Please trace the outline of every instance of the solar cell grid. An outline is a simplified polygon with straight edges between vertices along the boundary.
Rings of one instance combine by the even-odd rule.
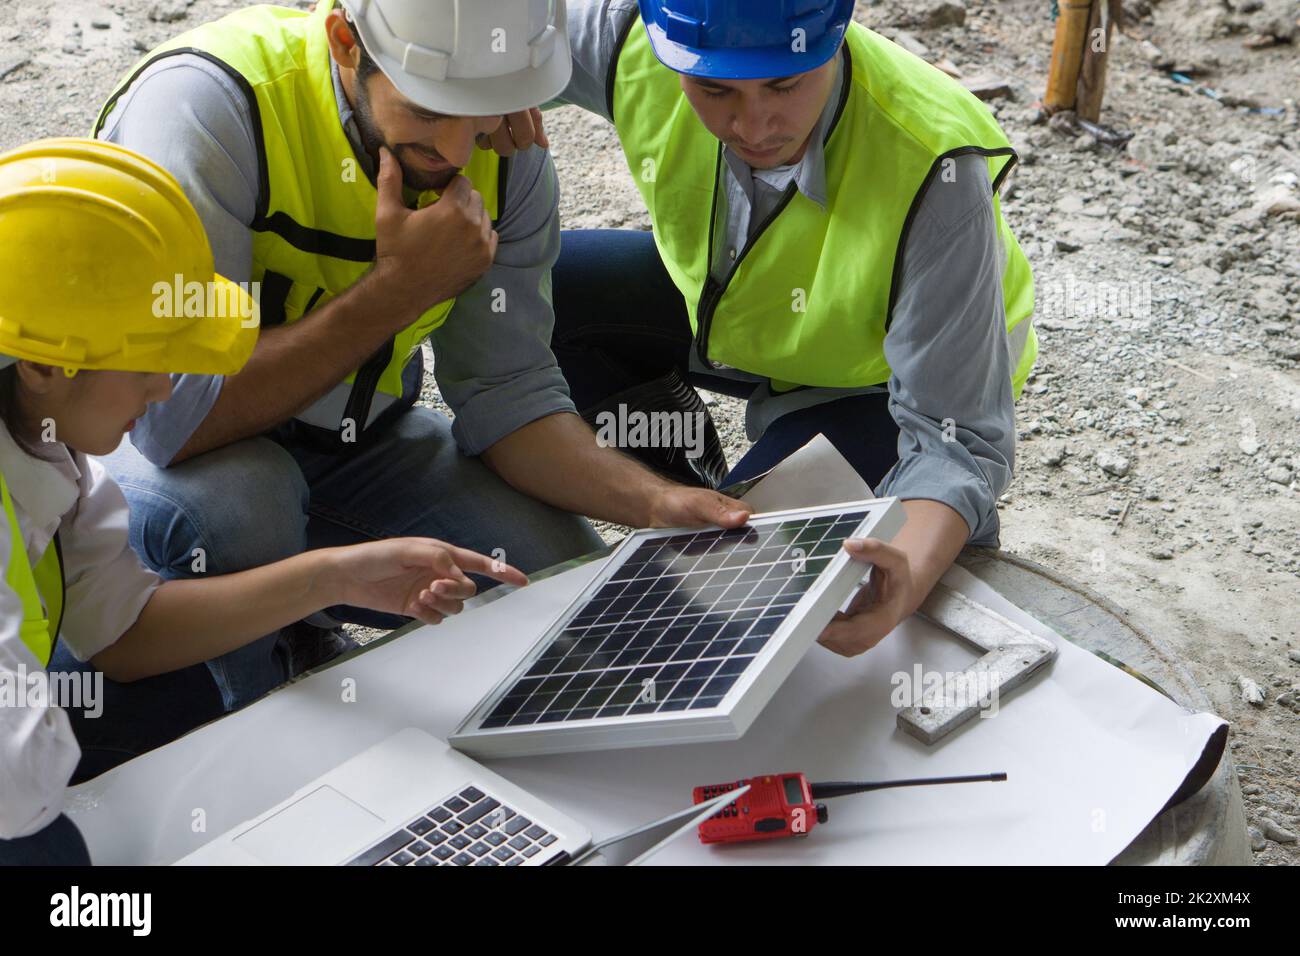
[[[856,529],[868,513],[863,511],[735,529],[682,533],[644,540],[580,607],[482,721],[482,729],[715,708],[840,549],[842,540]]]

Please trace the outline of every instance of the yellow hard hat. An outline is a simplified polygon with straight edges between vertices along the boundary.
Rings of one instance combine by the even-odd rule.
[[[259,315],[253,298],[246,289],[215,274],[212,253],[202,223],[176,180],[163,168],[129,149],[93,139],[61,138],[36,141],[0,155],[0,355],[76,369],[233,375],[246,362],[256,341]]]

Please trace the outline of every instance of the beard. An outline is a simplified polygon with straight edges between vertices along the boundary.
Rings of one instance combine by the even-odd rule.
[[[397,145],[389,143],[380,130],[375,118],[368,92],[368,79],[358,79],[354,86],[355,103],[353,114],[364,149],[374,159],[377,172],[380,147],[387,148],[400,165],[404,186],[417,192],[434,191],[440,192],[461,172],[457,168],[436,172],[413,168],[406,159],[418,149],[411,144]]]

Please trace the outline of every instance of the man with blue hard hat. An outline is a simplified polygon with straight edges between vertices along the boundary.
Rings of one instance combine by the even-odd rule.
[[[746,428],[754,447],[728,472],[715,431],[709,426],[710,452],[696,458],[640,450],[648,463],[709,486],[759,476],[819,433],[824,434],[879,494],[903,498],[909,521],[892,543],[850,541],[849,553],[876,566],[873,582],[822,634],[822,644],[847,656],[869,649],[916,609],[965,544],[997,544],[997,499],[1010,482],[1014,453],[1014,405],[1037,353],[1030,266],[1002,216],[997,190],[1017,158],[987,107],[944,74],[852,20],[853,0],[570,0],[568,25],[575,71],[559,102],[581,106],[612,120],[654,230],[567,231],[554,275],[556,323],[552,344],[579,410],[591,421],[622,405],[708,414],[693,385],[747,399]]]

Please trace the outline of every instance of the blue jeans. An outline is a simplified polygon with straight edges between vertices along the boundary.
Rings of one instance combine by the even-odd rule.
[[[9,840],[0,839],[0,866],[89,866],[91,861],[85,841],[78,829],[67,816],[61,815],[42,830],[30,836]]]
[[[601,540],[584,518],[544,504],[515,490],[477,458],[460,454],[445,415],[415,406],[401,414],[370,443],[349,457],[320,452],[284,429],[213,450],[163,470],[151,464],[127,441],[104,462],[130,503],[130,544],[145,563],[167,579],[226,574],[260,566],[312,549],[401,536],[433,537],[488,554],[502,548],[502,559],[529,573],[601,547]],[[274,649],[278,634],[271,634],[207,663],[227,711],[256,699],[288,678]],[[391,628],[407,623],[408,618],[338,605],[311,620]],[[496,583],[478,578],[481,589]]]
[[[553,300],[557,317],[551,345],[568,382],[573,399],[580,411],[596,406],[611,395],[677,368],[694,386],[748,399],[756,385],[688,371],[689,350],[694,347],[685,301],[665,270],[650,232],[631,230],[581,230],[562,232],[561,254],[553,271]],[[782,415],[773,422],[725,477],[725,485],[761,475],[822,432],[873,489],[897,460],[898,427],[889,413],[887,393],[843,397]]]
[[[81,758],[70,782],[77,785],[132,758],[162,745],[224,714],[221,697],[206,666],[197,665],[182,670],[129,683],[120,683],[104,678],[99,716],[90,718],[82,709],[64,708],[81,750]],[[63,641],[56,645],[48,668],[51,673],[76,673],[93,671],[93,665],[74,658]]]

